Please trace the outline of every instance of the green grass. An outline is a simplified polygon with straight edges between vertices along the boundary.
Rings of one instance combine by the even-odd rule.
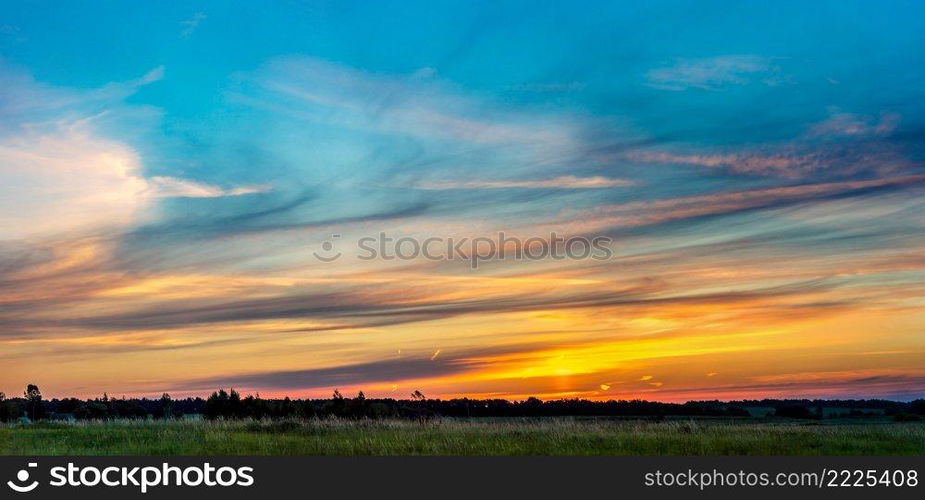
[[[411,421],[357,421],[337,420],[267,421],[137,421],[89,422],[68,424],[46,423],[0,427],[0,455],[537,455],[925,455],[925,423],[842,424],[699,421],[650,421],[554,419],[536,420],[517,419],[465,420],[442,419],[423,423]]]

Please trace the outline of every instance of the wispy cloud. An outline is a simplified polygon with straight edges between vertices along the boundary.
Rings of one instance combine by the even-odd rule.
[[[177,197],[209,198],[267,192],[269,186],[252,186],[224,188],[171,176],[147,177],[145,164],[139,151],[128,142],[103,133],[107,120],[118,124],[120,114],[132,115],[136,112],[122,101],[140,88],[164,79],[165,67],[158,66],[136,79],[109,83],[96,89],[78,90],[48,86],[34,81],[29,75],[11,68],[0,67],[0,80],[6,82],[0,94],[0,114],[5,120],[0,130],[0,213],[0,238],[16,238],[65,232],[77,235],[82,232],[125,227],[142,220],[158,198]]]
[[[774,175],[791,178],[799,178],[809,173],[830,167],[828,155],[819,152],[811,153],[802,153],[794,151],[763,152],[757,151],[750,151],[726,153],[677,153],[654,151],[638,151],[625,154],[626,158],[637,162],[691,165],[713,168],[726,168],[735,173],[758,175]]]
[[[601,206],[574,214],[570,217],[581,221],[578,225],[589,231],[611,228],[624,228],[656,225],[674,221],[711,216],[729,215],[756,209],[778,207],[800,203],[818,201],[832,197],[843,196],[881,189],[897,189],[925,185],[925,174],[919,174],[870,180],[804,184],[791,186],[722,192],[710,194],[650,201],[640,201]]]
[[[896,129],[901,117],[896,113],[883,113],[878,117],[864,116],[850,113],[834,112],[828,119],[812,126],[809,131],[809,136],[844,136],[849,137],[882,136],[890,134]]]
[[[138,78],[125,81],[114,81],[97,88],[85,89],[75,89],[53,86],[37,81],[27,72],[19,68],[7,65],[0,59],[0,114],[4,119],[4,123],[0,124],[0,129],[18,127],[29,124],[74,121],[76,116],[91,116],[123,111],[128,108],[122,101],[143,87],[163,79],[165,75],[165,66],[157,66]]]
[[[395,135],[410,135],[427,138],[441,138],[480,144],[513,143],[567,145],[572,143],[574,131],[565,120],[553,122],[547,117],[506,113],[452,90],[443,82],[409,76],[374,74],[312,58],[286,58],[275,61],[258,80],[267,89],[290,98],[302,106],[290,108],[293,113],[303,112],[306,118],[311,116],[344,127],[364,129]]]
[[[875,370],[829,372],[815,373],[811,372],[792,375],[760,377],[737,384],[730,384],[672,389],[660,396],[676,400],[684,401],[692,399],[712,398],[725,399],[745,399],[759,393],[770,398],[789,398],[798,397],[830,399],[868,398],[872,394],[891,399],[910,400],[925,396],[920,388],[925,380],[925,375],[919,370],[905,371],[886,368]]]
[[[884,176],[905,171],[913,171],[913,164],[891,145],[868,141],[857,143],[817,144],[799,142],[730,151],[675,152],[665,151],[634,151],[623,154],[622,158],[641,163],[685,165],[724,170],[729,173],[750,176],[765,176],[789,179],[822,179],[835,177],[848,178],[863,173]]]
[[[578,92],[583,90],[587,87],[586,83],[575,81],[569,82],[523,83],[512,85],[507,88],[516,91],[543,93],[572,92]]]
[[[272,188],[266,185],[231,188],[224,188],[209,184],[171,177],[156,176],[149,179],[150,185],[155,197],[202,198],[212,198],[263,193],[269,192]]]
[[[185,20],[180,23],[183,28],[180,34],[180,38],[187,38],[193,34],[203,20],[207,18],[206,14],[202,12],[197,12],[190,18]]]
[[[415,188],[430,190],[475,189],[502,189],[521,188],[544,189],[593,189],[634,186],[636,182],[625,179],[616,179],[599,176],[589,177],[561,176],[552,179],[538,180],[456,181],[445,181],[421,182],[414,185]]]
[[[511,200],[531,201],[517,209],[542,208],[539,201],[576,196],[575,190],[596,190],[594,196],[606,196],[606,189],[638,185],[621,175],[611,175],[592,151],[628,140],[630,127],[616,119],[593,119],[574,113],[563,113],[547,108],[516,106],[508,100],[468,91],[430,71],[403,73],[372,72],[309,57],[278,57],[252,72],[236,74],[226,96],[229,105],[263,124],[263,128],[303,136],[312,140],[272,140],[271,135],[242,137],[236,147],[243,143],[280,167],[277,174],[287,180],[273,183],[281,195],[290,186],[330,187],[355,193],[357,187],[376,193],[347,202],[342,191],[316,190],[330,220],[342,220],[374,213],[391,213],[425,206],[416,216],[497,207],[502,211],[512,208]],[[318,212],[307,213],[309,206],[295,208],[285,217],[318,220]],[[451,190],[467,190],[479,200],[463,199]],[[394,188],[414,188],[401,198],[394,197]],[[269,225],[274,222],[269,217],[260,222]]]
[[[757,79],[768,85],[776,85],[787,81],[786,77],[782,76],[780,68],[773,63],[771,58],[755,55],[726,55],[709,58],[679,60],[671,65],[653,69],[645,74],[647,85],[662,90],[681,91],[693,88],[697,89],[715,91],[731,85],[746,85]]]
[[[462,373],[479,367],[448,358],[438,360],[424,359],[404,359],[373,361],[326,368],[232,375],[188,382],[188,388],[201,390],[232,385],[252,389],[281,389],[298,390],[352,386],[362,384],[390,383],[407,379],[416,379]]]
[[[293,163],[305,164],[307,158],[327,166],[323,169],[313,169],[312,175],[330,174],[331,181],[344,182],[411,185],[419,182],[431,185],[444,182],[463,168],[467,174],[464,181],[494,177],[500,169],[510,180],[535,179],[552,184],[569,182],[569,175],[577,178],[599,176],[598,165],[588,153],[605,134],[609,143],[629,134],[615,126],[597,123],[575,114],[546,112],[538,109],[518,109],[507,102],[468,92],[434,75],[425,78],[412,74],[390,74],[369,72],[308,57],[277,58],[252,74],[239,75],[238,80],[246,83],[234,87],[228,96],[231,103],[257,110],[271,123],[295,127],[330,140],[316,141],[310,151],[303,150],[296,144],[288,144],[282,149],[274,145],[273,154],[293,157]],[[595,173],[583,176],[584,171]]]

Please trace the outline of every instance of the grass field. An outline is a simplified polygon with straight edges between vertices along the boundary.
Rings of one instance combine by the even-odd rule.
[[[46,423],[0,427],[0,455],[920,455],[925,454],[925,423],[894,424],[743,423],[715,421],[667,421],[663,422],[559,419],[533,420],[497,419],[493,420],[377,421],[319,420],[287,421],[238,421],[220,422],[198,421],[129,421],[74,423]]]

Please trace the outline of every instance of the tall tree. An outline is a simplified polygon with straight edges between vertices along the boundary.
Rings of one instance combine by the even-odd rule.
[[[40,390],[36,384],[28,384],[26,389],[24,395],[29,413],[29,417],[34,421],[44,416],[44,407],[42,403],[42,395]]]
[[[169,419],[174,417],[173,401],[168,393],[163,393],[160,399],[162,418]]]

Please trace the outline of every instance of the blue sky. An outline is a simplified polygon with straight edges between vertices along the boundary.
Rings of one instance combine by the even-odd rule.
[[[809,9],[800,3],[653,2],[640,6],[610,2],[590,2],[574,9],[554,3],[505,2],[473,8],[470,2],[375,3],[323,2],[281,2],[268,9],[248,2],[185,2],[181,5],[113,2],[92,8],[53,2],[25,2],[5,8],[2,53],[6,70],[25,72],[42,84],[92,91],[112,83],[132,81],[159,67],[165,76],[124,98],[125,106],[157,110],[156,124],[116,123],[113,128],[137,128],[134,146],[151,158],[144,167],[155,173],[171,173],[197,163],[195,176],[207,180],[229,175],[259,179],[254,170],[273,170],[270,158],[261,165],[225,157],[227,150],[296,149],[294,142],[255,138],[252,130],[281,125],[277,114],[251,106],[236,97],[255,98],[255,79],[266,78],[279,60],[307,58],[373,76],[408,78],[418,73],[434,83],[428,90],[476,101],[471,113],[521,114],[525,119],[564,117],[578,122],[592,147],[650,144],[711,146],[758,145],[793,141],[804,136],[808,127],[834,116],[849,114],[873,120],[886,113],[903,114],[898,124],[907,132],[892,139],[914,151],[923,112],[917,94],[922,82],[921,5],[896,1],[884,9],[865,2],[820,3]],[[590,162],[578,168],[591,172],[612,167]],[[315,133],[304,126],[292,135]],[[347,160],[331,169],[352,168]]]
[[[427,393],[609,397],[623,379],[631,396],[674,399],[742,393],[845,395],[852,380],[870,380],[855,393],[907,397],[922,378],[921,250],[925,65],[925,9],[920,2],[585,2],[249,2],[18,2],[3,6],[0,18],[0,285],[15,291],[0,319],[18,354],[52,353],[86,374],[79,383],[98,386],[125,368],[117,354],[141,361],[199,360],[200,371],[187,377],[154,369],[114,391],[201,390],[226,380],[265,391],[328,391],[329,386],[304,382],[315,371],[351,386],[387,389],[408,382],[434,385]],[[309,251],[336,233],[349,238],[385,231],[418,236],[491,233],[609,235],[619,258],[607,265],[498,262],[479,271],[429,263],[318,266]],[[818,370],[799,365],[804,353],[785,350],[788,341],[831,352]],[[381,373],[393,351],[412,353],[407,374],[389,381]],[[746,368],[748,353],[774,348],[779,366]],[[699,376],[663,366],[671,356],[690,356]],[[641,334],[657,345],[631,356],[622,350]],[[885,342],[875,328],[890,317],[896,336]],[[32,373],[25,364],[0,381],[2,387]],[[823,334],[845,327],[851,332],[835,347]],[[64,392],[82,389],[61,374],[51,381]],[[260,355],[244,358],[242,345],[258,345]],[[488,357],[509,368],[496,373],[486,366]],[[672,375],[663,381],[646,373],[656,367]],[[704,348],[690,353],[670,339]],[[691,296],[713,305],[694,309]],[[736,357],[717,342],[735,344]],[[776,326],[754,333],[755,323]]]

